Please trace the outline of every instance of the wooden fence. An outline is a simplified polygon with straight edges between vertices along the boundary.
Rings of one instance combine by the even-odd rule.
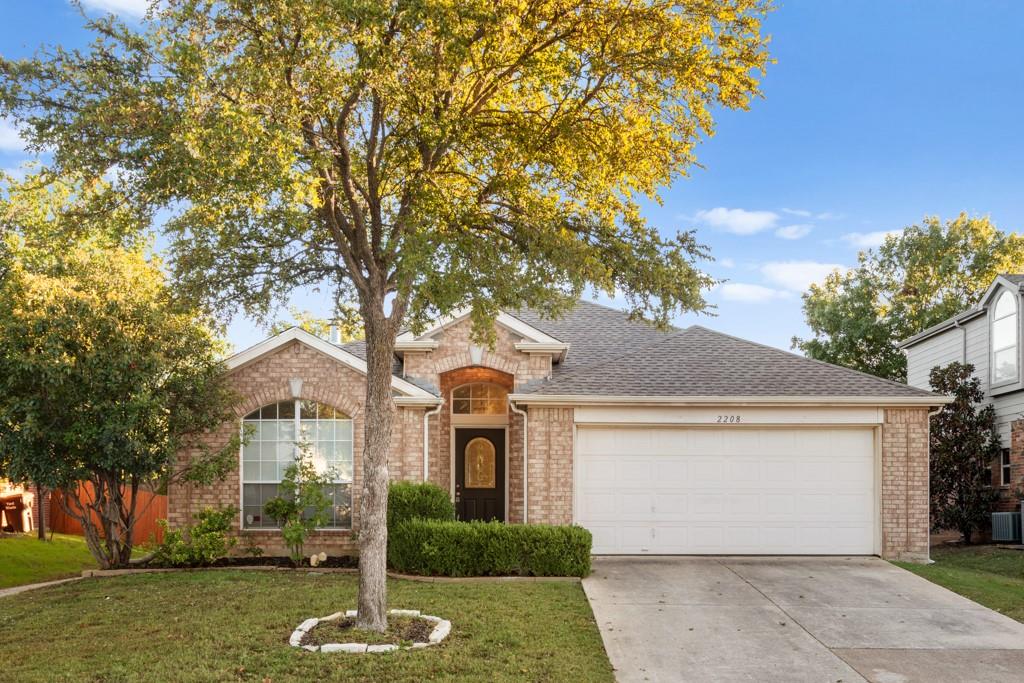
[[[167,515],[167,496],[140,491],[136,506],[137,518],[133,531],[133,543],[137,544],[148,543],[154,536],[157,543],[163,542],[163,531],[157,523],[157,519],[165,519]],[[59,497],[63,495],[77,495],[80,500],[92,500],[93,490],[91,483],[83,482],[75,493],[56,491],[51,494],[54,498],[49,506],[50,518],[46,520],[47,527],[55,532],[76,535],[83,535],[83,529],[78,520],[66,514],[60,504]],[[99,527],[98,516],[93,513],[93,519]],[[130,492],[127,499],[130,501]]]

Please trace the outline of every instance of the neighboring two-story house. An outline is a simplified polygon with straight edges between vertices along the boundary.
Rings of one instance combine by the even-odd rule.
[[[924,389],[929,388],[929,374],[932,368],[946,365],[955,361],[972,364],[985,392],[986,399],[994,406],[997,414],[998,428],[1003,448],[999,459],[991,465],[993,484],[1000,492],[997,510],[1014,510],[1019,507],[1017,491],[1024,468],[1024,379],[1021,351],[1021,291],[1024,286],[1024,274],[999,275],[976,306],[925,330],[899,343],[907,355],[907,384]]]

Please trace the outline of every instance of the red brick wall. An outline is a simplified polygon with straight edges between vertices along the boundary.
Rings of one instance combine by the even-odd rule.
[[[290,378],[302,378],[301,398],[314,400],[340,409],[353,417],[354,480],[352,487],[353,510],[357,513],[362,482],[361,461],[363,442],[363,422],[362,413],[366,382],[361,374],[347,366],[297,341],[232,371],[229,379],[242,399],[235,412],[239,418],[264,405],[293,398],[289,382]],[[192,524],[194,514],[205,508],[229,505],[239,507],[241,494],[239,472],[237,468],[223,481],[210,486],[186,484],[170,485],[168,493],[168,521],[172,528]],[[400,408],[396,417],[389,465],[393,479],[420,479],[422,474],[423,408]],[[334,555],[348,553],[356,549],[355,535],[358,531],[358,515],[354,513],[352,531],[325,531],[314,534],[305,546],[308,553],[323,551]],[[237,518],[232,529],[239,540],[236,555],[252,544],[261,546],[268,555],[287,554],[279,532],[272,530],[242,530]],[[241,426],[237,420],[225,424],[207,436],[205,440],[210,447],[222,447]],[[179,463],[185,463],[198,450],[179,453]]]
[[[881,485],[882,557],[888,559],[921,560],[928,559],[929,539],[929,432],[927,407],[902,409],[886,409],[882,433],[882,481]]]
[[[1024,420],[1016,420],[1011,423],[1011,438],[1009,444],[1003,443],[1003,447],[1009,447],[1011,475],[1009,485],[1003,487],[1001,476],[1001,458],[997,457],[991,465],[992,471],[992,484],[999,493],[999,498],[993,508],[997,511],[1019,511],[1022,503],[1018,497],[1024,475]]]

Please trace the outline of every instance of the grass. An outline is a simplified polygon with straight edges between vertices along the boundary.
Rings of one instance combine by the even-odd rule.
[[[210,570],[90,579],[4,598],[0,604],[0,630],[4,635],[0,666],[6,681],[250,681],[278,683],[284,681],[613,681],[613,675],[589,606],[579,583],[558,582],[432,583],[389,580],[389,603],[392,607],[421,609],[453,621],[452,633],[441,646],[379,655],[316,654],[290,647],[286,642],[293,628],[307,617],[324,615],[355,606],[357,581],[354,575],[267,571]]]
[[[1002,549],[992,546],[976,546],[954,547],[932,547],[931,557],[935,562],[930,565],[895,563],[900,566],[929,580],[1016,620],[1024,623],[1024,551]]]
[[[14,586],[58,579],[79,575],[83,569],[96,568],[97,564],[91,555],[82,537],[54,533],[53,540],[41,541],[34,535],[27,534],[14,536],[0,536],[0,589]]]

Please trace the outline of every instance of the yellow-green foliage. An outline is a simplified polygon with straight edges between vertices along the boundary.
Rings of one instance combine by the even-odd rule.
[[[637,205],[693,166],[697,141],[713,132],[713,108],[745,108],[758,93],[758,79],[769,61],[760,23],[770,0],[687,1],[573,0],[430,0],[305,2],[168,0],[135,30],[112,19],[91,23],[98,41],[86,52],[51,50],[28,62],[0,61],[0,110],[26,122],[30,139],[54,148],[57,171],[80,170],[100,176],[116,162],[125,196],[148,207],[166,206],[173,212],[174,266],[184,293],[262,314],[293,287],[313,284],[351,287],[373,314],[383,311],[384,296],[393,295],[391,328],[469,303],[481,324],[498,309],[530,304],[556,313],[589,285],[625,296],[634,311],[664,322],[673,311],[703,309],[701,290],[713,281],[694,266],[706,253],[688,233],[648,226]]]

